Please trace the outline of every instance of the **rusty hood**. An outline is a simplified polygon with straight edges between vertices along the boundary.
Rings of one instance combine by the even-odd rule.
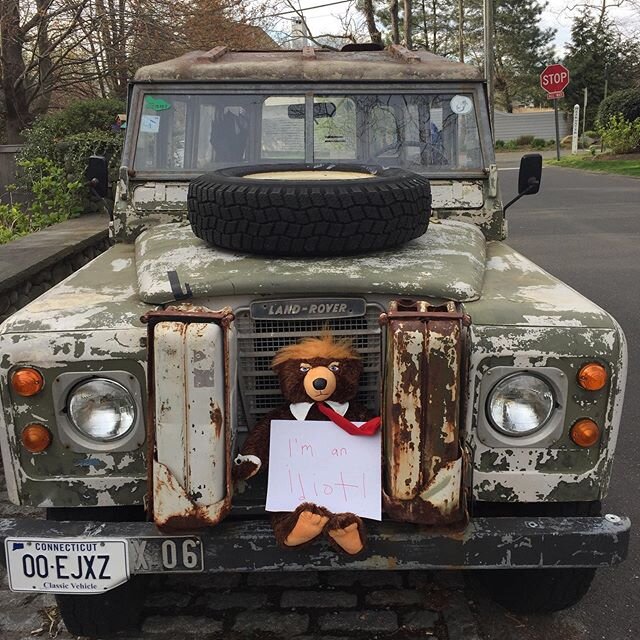
[[[161,224],[146,231],[136,239],[135,256],[140,296],[144,302],[158,304],[168,303],[187,293],[195,298],[236,295],[309,295],[345,293],[354,294],[389,294],[401,296],[425,296],[465,302],[477,300],[481,295],[486,259],[486,243],[482,232],[473,224],[451,220],[434,220],[424,235],[399,248],[358,256],[322,258],[273,258],[231,252],[209,246],[193,234],[189,225],[184,223]]]

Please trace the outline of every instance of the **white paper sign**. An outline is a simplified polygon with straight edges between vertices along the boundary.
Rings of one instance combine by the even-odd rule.
[[[143,115],[142,117],[140,130],[144,133],[158,133],[160,126],[160,116]]]
[[[330,421],[272,420],[271,425],[268,483],[266,511],[285,512],[294,511],[302,502],[310,502],[324,507],[335,513],[351,512],[363,517],[381,521],[381,436],[379,431],[373,436],[352,436]]]

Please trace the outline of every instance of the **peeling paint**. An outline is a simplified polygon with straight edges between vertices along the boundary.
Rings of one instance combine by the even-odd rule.
[[[361,256],[301,259],[265,258],[244,254],[237,254],[208,246],[193,235],[189,227],[182,225],[161,225],[142,234],[136,241],[136,262],[140,296],[149,303],[165,303],[174,300],[174,294],[167,275],[168,271],[177,271],[180,282],[189,284],[194,297],[232,295],[291,295],[294,290],[309,295],[334,291],[343,292],[347,279],[350,294],[387,293],[396,296],[422,295],[460,300],[471,300],[479,297],[484,276],[485,254],[485,240],[476,227],[466,222],[446,221],[401,248]]]

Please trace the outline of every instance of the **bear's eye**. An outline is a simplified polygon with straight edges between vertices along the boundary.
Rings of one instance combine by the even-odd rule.
[[[301,363],[299,368],[300,372],[305,373],[306,373],[311,370],[311,366],[309,364],[305,363]]]
[[[331,362],[328,367],[330,371],[334,372],[334,373],[339,371],[339,363],[337,362]]]

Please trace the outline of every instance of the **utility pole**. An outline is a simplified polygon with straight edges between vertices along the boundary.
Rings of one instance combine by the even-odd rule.
[[[459,23],[458,27],[459,49],[459,59],[461,63],[464,63],[464,0],[458,0],[458,13]]]
[[[494,0],[483,0],[484,30],[484,67],[488,93],[489,107],[489,112],[492,128],[492,135],[495,139],[495,134],[493,130],[494,116],[494,18]]]

